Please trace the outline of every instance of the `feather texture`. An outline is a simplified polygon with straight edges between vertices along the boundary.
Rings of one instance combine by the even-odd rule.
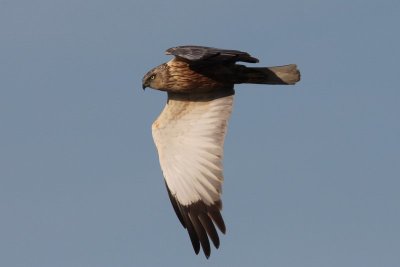
[[[249,55],[248,53],[236,50],[223,49],[210,47],[188,45],[184,46],[173,47],[166,50],[166,54],[173,55],[182,59],[187,60],[194,64],[208,62],[208,63],[215,62],[235,62],[239,61],[251,63],[256,63],[260,60]]]
[[[197,254],[201,245],[207,258],[210,254],[209,237],[217,248],[219,247],[219,239],[214,224],[224,233],[226,228],[219,210],[222,206],[220,198],[222,189],[223,177],[223,169],[222,165],[223,155],[223,147],[228,121],[232,111],[234,89],[225,89],[220,91],[198,94],[181,94],[169,93],[167,105],[152,126],[153,137],[158,151],[160,163],[165,179],[170,199],[176,214],[183,225],[188,231],[194,249]]]

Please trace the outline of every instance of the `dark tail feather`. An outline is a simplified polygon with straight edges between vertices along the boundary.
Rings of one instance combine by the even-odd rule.
[[[239,68],[239,83],[267,84],[290,84],[290,85],[294,84],[300,80],[300,73],[295,64],[290,64],[290,65],[271,67],[250,67],[240,66],[245,68]]]

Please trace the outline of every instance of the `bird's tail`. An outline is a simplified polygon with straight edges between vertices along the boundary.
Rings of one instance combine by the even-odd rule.
[[[238,65],[238,79],[237,83],[242,83],[265,84],[294,84],[300,80],[300,73],[295,64],[288,65],[272,67],[247,67],[242,65]]]

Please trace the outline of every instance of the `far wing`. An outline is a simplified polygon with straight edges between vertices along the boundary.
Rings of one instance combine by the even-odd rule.
[[[200,46],[178,46],[166,50],[166,54],[173,55],[178,58],[182,59],[187,60],[193,63],[220,62],[235,62],[240,61],[244,62],[255,63],[259,62],[257,58],[251,57],[248,53],[236,50],[231,50]]]
[[[222,207],[220,198],[223,179],[222,164],[224,138],[226,133],[228,120],[231,114],[233,101],[233,88],[223,91],[199,94],[168,94],[168,101],[163,111],[153,124],[152,129],[153,137],[158,151],[160,163],[165,179],[170,199],[176,213],[183,226],[187,229],[194,249],[197,255],[201,245],[206,256],[210,256],[210,246],[208,238],[212,240],[215,246],[219,247],[219,238],[214,223],[224,234],[225,226],[220,211]]]

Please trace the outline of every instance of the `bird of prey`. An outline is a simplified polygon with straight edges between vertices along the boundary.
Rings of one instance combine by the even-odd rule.
[[[216,227],[220,232],[225,233],[226,227],[220,212],[222,208],[221,191],[223,180],[223,147],[228,121],[232,111],[235,84],[247,83],[254,84],[278,84],[283,85],[294,84],[300,80],[300,74],[295,64],[273,67],[247,67],[236,62],[258,63],[258,59],[251,56],[247,53],[239,51],[199,46],[178,46],[166,50],[166,55],[174,55],[173,59],[150,70],[143,78],[142,82],[143,90],[147,87],[168,92],[168,99],[165,107],[162,112],[152,125],[152,134],[157,150],[169,197],[175,212],[183,227],[187,229],[194,250],[197,255],[201,247],[206,257],[210,255],[210,239],[217,249],[220,243]]]

